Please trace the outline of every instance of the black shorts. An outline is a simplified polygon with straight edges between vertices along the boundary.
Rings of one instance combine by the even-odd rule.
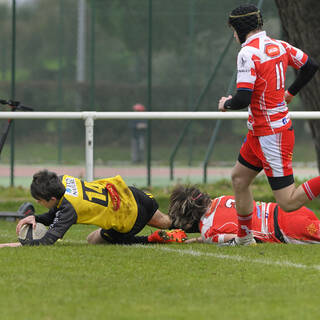
[[[128,187],[132,192],[137,204],[138,209],[138,213],[136,221],[131,230],[127,233],[121,233],[113,229],[102,229],[100,234],[102,238],[111,243],[123,243],[129,237],[131,237],[139,233],[146,225],[151,219],[155,213],[158,209],[158,204],[151,194],[147,194],[141,190],[134,187]]]
[[[289,176],[277,177],[269,177],[267,176],[269,184],[270,185],[272,190],[278,190],[286,187],[294,183],[294,176],[292,175],[287,175]],[[239,154],[238,159],[239,162],[243,165],[250,169],[260,172],[263,168],[253,166],[253,165],[248,162]]]

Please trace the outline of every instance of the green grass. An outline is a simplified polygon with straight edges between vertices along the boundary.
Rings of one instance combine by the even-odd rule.
[[[313,319],[319,313],[317,296],[320,270],[312,268],[319,265],[318,246],[270,245],[261,245],[251,248],[219,248],[213,245],[156,245],[149,248],[138,246],[91,246],[81,242],[91,228],[83,226],[74,226],[63,241],[51,247],[27,248],[29,247],[0,249],[1,268],[0,285],[1,283],[0,306],[3,319],[136,319],[215,319],[218,314],[218,319],[271,319],[275,317],[286,319]],[[7,222],[0,226],[13,233],[14,225]],[[301,264],[305,267],[285,266],[284,262]],[[190,250],[199,254],[195,255],[190,254]],[[244,260],[237,261],[237,256]]]
[[[320,269],[319,246],[263,244],[252,247],[224,248],[205,244],[181,244],[138,246],[94,246],[86,244],[86,236],[96,228],[92,226],[74,225],[62,240],[50,247],[38,247],[4,248],[0,249],[0,301],[1,319],[11,320],[22,319],[42,320],[87,319],[137,320],[146,319],[158,320],[169,319],[177,320],[206,319],[271,319],[278,318],[294,320],[307,319],[315,319],[320,315],[318,298]],[[18,207],[22,202],[31,200],[27,190],[2,188],[0,192],[0,210]],[[16,242],[15,223],[0,219],[0,242]],[[210,186],[199,186],[213,196],[232,193],[230,182],[220,181]],[[269,187],[263,179],[258,179],[254,185],[255,199],[272,200],[272,195]],[[165,212],[168,205],[168,197],[171,187],[166,188],[151,188],[160,205],[160,209]],[[147,226],[141,233],[148,234],[153,230]],[[35,203],[37,212],[44,211]],[[319,208],[319,202],[314,202],[314,208]]]

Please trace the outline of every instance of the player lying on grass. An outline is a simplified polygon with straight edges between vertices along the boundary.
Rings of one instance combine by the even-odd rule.
[[[170,198],[169,215],[173,222],[174,227],[183,229],[188,232],[201,232],[201,237],[190,239],[185,243],[200,242],[230,245],[235,245],[235,239],[237,235],[238,225],[238,219],[237,212],[235,208],[235,198],[232,196],[223,196],[213,199],[207,194],[202,192],[194,186],[187,187],[179,186],[173,190]],[[258,242],[291,243],[296,244],[320,244],[320,221],[310,209],[303,207],[295,211],[288,213],[282,210],[278,204],[274,203],[257,202],[253,201],[253,214],[252,229],[247,231],[253,235],[254,239]]]
[[[168,229],[171,225],[171,221],[168,215],[162,213],[158,208],[158,204],[152,195],[134,187],[128,187],[120,176],[98,180],[91,182],[82,181],[74,177],[67,175],[59,176],[55,173],[44,170],[34,174],[30,190],[32,195],[38,203],[47,208],[49,212],[39,215],[29,215],[18,222],[16,230],[18,235],[23,224],[31,224],[35,227],[36,221],[50,227],[44,237],[38,240],[26,240],[22,245],[50,245],[62,238],[73,224],[89,224],[101,227],[88,235],[87,240],[89,244],[138,244],[177,242],[183,242],[187,235],[181,230],[158,230],[148,236],[136,236],[146,225],[162,229]],[[20,244],[16,243],[9,246],[17,246]]]

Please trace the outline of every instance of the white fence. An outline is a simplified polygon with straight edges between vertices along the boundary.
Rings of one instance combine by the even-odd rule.
[[[164,120],[183,120],[190,119],[194,120],[225,119],[247,119],[249,113],[245,112],[97,112],[86,111],[82,112],[0,112],[0,119],[81,119],[85,122],[86,137],[85,150],[86,160],[85,158],[86,168],[86,179],[89,181],[93,180],[94,161],[93,156],[94,126],[94,121],[102,119],[109,120],[143,119]],[[297,112],[290,112],[291,119],[320,119],[320,112],[312,112],[301,111]]]

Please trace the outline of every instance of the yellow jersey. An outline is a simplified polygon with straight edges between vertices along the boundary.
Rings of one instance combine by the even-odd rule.
[[[95,225],[104,229],[113,229],[121,233],[126,233],[130,231],[134,225],[138,214],[138,208],[137,203],[131,191],[120,175],[114,177],[97,180],[91,182],[83,181],[70,175],[63,175],[61,178],[66,190],[64,195],[59,201],[58,205],[44,214],[36,216],[36,221],[49,226],[48,235],[54,238],[62,238],[66,231],[74,224],[88,224]]]

